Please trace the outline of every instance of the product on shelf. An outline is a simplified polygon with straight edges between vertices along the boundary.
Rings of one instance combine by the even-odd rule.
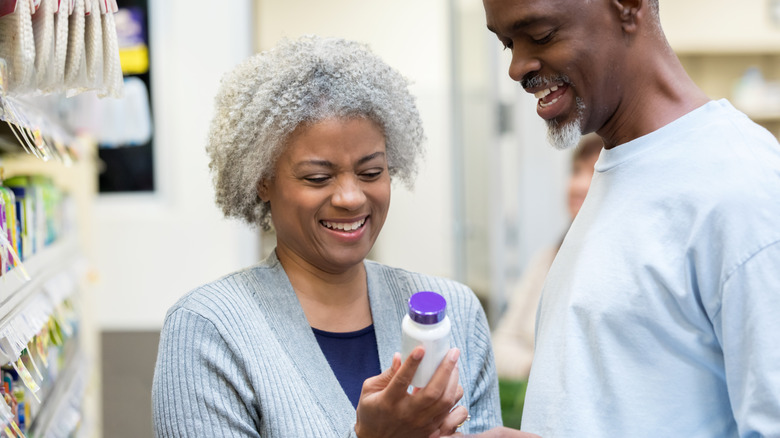
[[[0,245],[3,249],[0,253],[0,276],[12,268],[56,241],[66,230],[67,219],[64,213],[64,203],[68,201],[62,191],[55,187],[51,179],[41,176],[17,176],[3,180],[0,186]]]
[[[19,357],[0,367],[1,384],[0,391],[0,431],[9,437],[23,436],[33,428],[39,429],[33,436],[42,436],[44,429],[52,424],[39,424],[44,410],[60,410],[56,402],[47,407],[47,398],[52,393],[54,386],[67,377],[73,381],[64,383],[69,385],[82,381],[86,370],[79,366],[81,359],[76,347],[78,320],[73,305],[68,299],[56,306],[49,309],[51,313],[24,346]],[[0,352],[7,356],[11,336],[18,335],[10,325],[0,329]],[[56,421],[56,415],[50,413],[46,416],[49,423]],[[70,369],[71,373],[64,373],[64,369]],[[63,397],[69,398],[70,394],[65,393]],[[67,405],[72,405],[72,401],[68,401]]]
[[[16,219],[16,199],[12,189],[0,185],[0,275],[21,264],[21,260],[18,252],[19,244],[18,240],[19,232],[19,225]]]

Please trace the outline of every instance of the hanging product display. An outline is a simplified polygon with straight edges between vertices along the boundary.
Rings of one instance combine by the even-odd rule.
[[[0,0],[0,380],[0,437],[69,437],[88,428],[83,402],[89,381],[90,365],[83,349],[90,350],[80,335],[82,320],[78,307],[86,272],[75,231],[75,202],[47,174],[58,175],[57,171],[44,170],[56,165],[61,170],[90,169],[89,160],[81,160],[95,147],[87,147],[86,132],[75,132],[67,120],[73,117],[74,102],[68,98],[89,91],[95,96],[117,99],[123,96],[123,81],[114,18],[118,9],[115,0]],[[35,162],[31,173],[18,166]],[[83,189],[66,184],[69,189],[84,195]]]
[[[3,0],[0,9],[0,58],[6,62],[6,71],[1,92],[28,93],[48,93],[60,91],[72,95],[89,90],[97,90],[101,96],[119,97],[122,92],[121,69],[113,14],[118,10],[116,3],[105,0]]]
[[[5,83],[7,89],[24,91],[29,90],[32,85],[32,79],[35,68],[35,43],[32,22],[32,17],[34,10],[34,6],[30,0],[15,0],[7,3],[15,3],[12,12],[0,17],[0,58],[4,59],[8,65]]]
[[[123,85],[113,14],[118,10],[115,3],[107,0],[2,0],[0,7],[0,120],[4,121],[0,130],[0,151],[11,145],[44,160],[55,158],[67,164],[80,153],[71,148],[78,143],[57,118],[62,111],[56,111],[60,104],[49,99],[41,104],[35,96],[56,92],[70,96],[93,89],[100,96],[122,97]]]
[[[37,12],[32,17],[33,32],[35,44],[35,76],[34,80],[37,88],[42,89],[52,82],[53,72],[53,66],[55,51],[55,16],[58,5],[58,0],[42,0]]]

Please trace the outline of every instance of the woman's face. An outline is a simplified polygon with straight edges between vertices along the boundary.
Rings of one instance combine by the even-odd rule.
[[[573,220],[576,215],[579,211],[586,197],[594,172],[594,166],[599,156],[599,153],[594,153],[577,160],[573,163],[572,173],[569,181],[568,198],[568,206],[571,220]]]
[[[375,242],[387,216],[391,192],[384,134],[375,122],[363,118],[329,119],[299,127],[291,136],[284,151],[277,162],[273,179],[259,182],[258,193],[263,201],[270,201],[270,210],[277,236],[277,253],[282,260],[289,259],[329,273],[340,273],[361,264]]]

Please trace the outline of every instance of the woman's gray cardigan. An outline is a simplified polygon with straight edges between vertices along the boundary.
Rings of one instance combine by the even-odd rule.
[[[272,255],[260,264],[229,275],[190,292],[169,310],[162,331],[152,390],[154,426],[156,437],[354,437],[355,411],[322,353],[289,281],[276,256]],[[465,433],[476,433],[501,424],[497,379],[486,316],[471,289],[454,281],[405,271],[366,260],[368,292],[382,370],[389,368],[393,354],[401,347],[401,322],[407,310],[407,300],[415,291],[428,290],[439,292],[446,298],[452,326],[452,344],[461,349],[459,369],[464,395],[459,403],[467,408],[471,418],[460,430]]]

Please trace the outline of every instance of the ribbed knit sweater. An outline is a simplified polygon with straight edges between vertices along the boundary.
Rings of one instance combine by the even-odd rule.
[[[314,336],[288,278],[277,257],[273,254],[258,265],[236,272],[189,292],[168,311],[162,331],[152,391],[154,425],[156,437],[354,437],[355,411],[331,369]],[[394,354],[401,346],[401,322],[407,310],[407,299],[416,291],[429,290],[441,293],[448,302],[448,315],[452,323],[452,344],[460,349],[459,378],[465,393],[459,403],[468,409],[471,418],[459,431],[466,433],[480,432],[501,424],[497,380],[486,317],[475,295],[466,286],[450,280],[419,274],[366,261],[368,291],[381,367],[387,370]]]

